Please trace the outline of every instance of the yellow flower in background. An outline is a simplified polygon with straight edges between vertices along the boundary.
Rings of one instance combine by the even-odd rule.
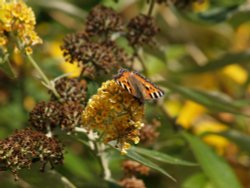
[[[233,79],[236,83],[240,84],[244,84],[246,81],[248,77],[248,75],[247,71],[240,66],[236,64],[232,65],[229,65],[224,68],[223,67],[222,73],[227,76]]]
[[[50,55],[55,58],[59,61],[59,66],[62,71],[67,74],[68,74],[68,77],[78,77],[80,75],[82,68],[77,65],[79,64],[75,63],[71,63],[65,62],[63,57],[62,54],[63,53],[60,48],[61,44],[61,42],[59,41],[55,41],[48,43],[48,47]]]
[[[202,12],[208,9],[210,5],[210,1],[208,0],[203,0],[202,2],[198,1],[193,2],[192,7],[192,9],[196,12]]]
[[[218,77],[217,79],[216,74],[206,73],[202,73],[200,74],[196,74],[190,75],[187,77],[186,77],[184,81],[186,86],[199,89],[206,90],[216,90],[218,87]]]
[[[236,30],[234,37],[234,41],[233,50],[238,52],[244,50],[248,49],[250,46],[250,22],[245,22],[239,26]]]
[[[213,132],[218,133],[224,131],[225,131],[229,128],[225,125],[214,121],[208,120],[204,120],[199,123],[197,123],[194,129],[194,132],[199,135],[206,132]],[[230,142],[225,138],[221,136],[217,135],[206,135],[208,136],[204,136],[203,139],[206,143],[212,146],[216,149],[217,153],[222,155],[224,153],[225,149],[229,144]]]
[[[164,108],[171,117],[176,117],[179,113],[181,109],[181,102],[179,100],[175,99],[176,100],[168,100],[164,102]]]
[[[35,20],[35,16],[31,8],[26,5],[22,0],[18,0],[16,1],[1,1],[0,12],[0,24],[1,22],[0,31],[0,37],[1,41],[0,46],[2,49],[6,49],[7,47],[8,42],[11,36],[13,36],[19,41],[22,46],[29,47],[43,42],[42,41],[41,39],[34,30],[35,28],[36,21]],[[29,54],[32,53],[32,50],[28,48],[29,49],[25,51]]]
[[[134,142],[135,144],[139,142],[139,129],[143,126],[142,119],[144,112],[144,106],[136,99],[122,88],[113,80],[102,83],[102,86],[98,90],[97,94],[92,96],[83,112],[83,126],[88,129],[94,130],[99,132],[101,137],[105,143],[112,141],[116,141],[117,145],[123,154],[127,152],[126,151],[130,146],[130,142]]]
[[[206,112],[206,108],[203,106],[199,104],[192,101],[186,101],[186,102],[182,108],[178,116],[177,121],[176,119],[177,124],[181,125],[182,127],[187,129],[190,128],[197,119]]]

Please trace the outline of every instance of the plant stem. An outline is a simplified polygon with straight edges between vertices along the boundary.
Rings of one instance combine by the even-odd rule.
[[[147,15],[150,16],[152,15],[153,9],[155,4],[155,0],[151,0],[150,3],[148,13]]]
[[[134,50],[134,52],[135,58],[136,56],[142,66],[144,73],[147,78],[148,74],[148,71],[144,61],[138,52],[137,49],[133,48]]]
[[[108,166],[108,161],[107,154],[105,152],[105,145],[102,143],[97,143],[95,144],[96,148],[98,157],[101,167],[102,167],[103,177],[104,180],[110,180],[111,178],[111,174],[110,170]]]
[[[54,86],[44,73],[33,58],[32,56],[28,55],[26,55],[27,58],[33,66],[37,71],[44,81],[45,83],[54,94],[59,100],[60,98],[60,97],[56,90]]]

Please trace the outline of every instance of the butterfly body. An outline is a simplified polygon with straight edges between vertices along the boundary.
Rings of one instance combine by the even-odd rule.
[[[158,98],[164,95],[164,93],[161,89],[151,82],[144,77],[140,74],[136,72],[131,72],[125,69],[120,69],[118,73],[114,78],[116,82],[117,83],[123,88],[126,90],[132,95],[138,99],[142,102],[146,101],[144,100],[149,100]]]

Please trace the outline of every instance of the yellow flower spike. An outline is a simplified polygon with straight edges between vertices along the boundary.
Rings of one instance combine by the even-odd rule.
[[[196,124],[194,130],[196,134],[201,134],[205,132],[214,132],[216,133],[224,131],[228,129],[229,128],[225,125],[217,122],[211,121],[203,121],[201,122]],[[203,137],[203,140],[207,143],[215,148],[218,154],[222,155],[229,144],[230,142],[224,137],[217,135],[208,135]]]
[[[28,54],[32,53],[31,46],[35,45],[36,44],[42,43],[42,41],[34,30],[35,28],[35,16],[31,8],[26,5],[22,0],[19,0],[15,1],[2,1],[0,4],[2,4],[0,7],[0,23],[1,21],[0,33],[10,40],[11,39],[9,33],[15,34],[18,39],[26,49],[26,53]]]
[[[236,82],[239,84],[244,84],[246,81],[248,77],[248,75],[247,71],[240,66],[235,64],[233,65],[229,65],[224,68],[223,67],[222,73],[231,78]]]
[[[183,127],[186,128],[190,128],[190,127],[195,120],[203,114],[205,113],[206,109],[202,106],[199,104],[192,101],[187,101],[181,110],[177,119],[177,124],[179,124]]]
[[[104,142],[115,141],[117,142],[117,145],[120,149],[123,154],[130,146],[129,142],[139,142],[139,129],[143,126],[142,121],[143,114],[144,109],[142,104],[136,99],[117,84],[114,80],[110,80],[103,83],[101,87],[98,91],[96,95],[92,96],[83,112],[83,124],[84,128],[91,129],[96,131],[100,133]],[[128,107],[125,106],[125,101],[130,101],[130,106]]]

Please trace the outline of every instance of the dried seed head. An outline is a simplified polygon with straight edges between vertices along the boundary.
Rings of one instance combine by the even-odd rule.
[[[99,88],[97,94],[92,96],[83,112],[83,127],[89,129],[95,130],[99,132],[102,136],[104,142],[116,141],[117,145],[120,149],[122,153],[126,153],[126,151],[130,146],[129,142],[139,143],[139,129],[143,126],[142,122],[143,112],[143,106],[140,102],[127,92],[121,87],[113,80],[106,82],[102,84],[101,88]]]
[[[125,175],[125,177],[130,177],[138,175],[136,174],[143,175],[148,175],[149,173],[149,169],[150,171],[149,167],[147,167],[135,161],[129,160],[125,160],[122,165]]]
[[[55,81],[55,88],[60,97],[60,99],[64,102],[72,101],[77,102],[78,102],[84,106],[85,105],[86,97],[87,84],[85,80],[79,80],[76,78],[70,78],[64,77]],[[52,100],[56,100],[57,99],[53,92],[50,92]]]
[[[77,62],[80,66],[80,64],[85,62],[82,62],[87,60],[83,59],[81,50],[85,44],[89,42],[89,37],[86,33],[80,32],[78,33],[69,34],[64,37],[63,44],[61,47],[62,52],[63,50],[63,55],[66,61],[70,63],[72,63]]]
[[[71,62],[69,63],[77,62],[79,66],[83,67],[84,70],[89,68],[90,66],[93,69],[92,73],[98,73],[98,74],[103,72],[108,73],[115,67],[117,66],[116,58],[115,58],[111,49],[106,46],[99,43],[90,41],[90,40],[86,34],[82,33],[77,33],[75,34],[67,35],[64,40],[64,43],[62,47],[64,57],[65,57],[66,61]]]
[[[152,123],[146,123],[144,127],[140,130],[140,139],[142,144],[148,145],[152,145],[155,141],[158,138],[159,134],[156,129],[161,125],[159,121],[155,120],[153,120]]]
[[[35,161],[41,161],[44,165],[49,162],[51,165],[62,164],[63,162],[63,149],[62,145],[59,141],[54,138],[48,138],[42,133],[32,130],[28,128],[28,129],[21,130],[17,132],[5,139],[0,141],[0,163],[4,165],[4,168],[9,169],[16,175],[17,171],[24,168],[30,168],[31,164]]]
[[[126,53],[124,49],[119,47],[114,41],[109,41],[111,40],[107,41],[106,41],[102,43],[103,45],[112,51],[114,58],[115,56],[116,62],[117,62],[119,66],[125,65],[131,61],[131,57]],[[119,68],[118,66],[115,68]]]
[[[39,131],[46,132],[48,131],[48,126],[50,129],[54,129],[57,126],[59,126],[61,122],[62,112],[62,107],[60,103],[52,101],[45,103],[47,102],[41,101],[43,102],[38,103],[30,113],[29,118],[30,125]]]
[[[145,15],[141,14],[135,17],[136,18],[131,19],[127,27],[128,31],[126,36],[129,42],[132,46],[136,46],[136,45],[140,46],[146,44],[151,44],[153,41],[153,39],[155,36],[159,31],[159,29],[154,20],[152,17]]]
[[[66,131],[69,132],[73,131],[73,129],[77,126],[83,125],[82,124],[82,116],[83,108],[81,104],[77,102],[72,102],[72,101],[63,104],[63,114],[61,126],[61,129]]]
[[[145,184],[144,184],[143,180],[135,178],[136,177],[131,177],[133,178],[127,178],[123,179],[119,182],[120,186],[122,186],[124,188],[146,188]]]
[[[121,16],[111,8],[106,7],[102,5],[98,5],[92,9],[89,14],[86,21],[86,31],[89,35],[93,36],[94,35],[108,35],[112,33],[113,32],[118,32],[123,30],[123,24]]]

